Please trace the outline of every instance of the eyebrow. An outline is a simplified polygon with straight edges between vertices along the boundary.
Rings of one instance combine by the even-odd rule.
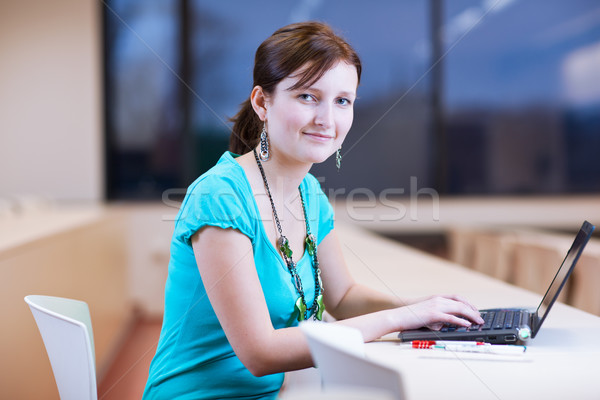
[[[343,91],[339,94],[346,97],[356,97],[356,92],[351,92]]]
[[[311,90],[315,92],[321,93],[323,92],[319,89],[315,88],[311,86],[307,86],[305,87],[301,87],[293,89],[290,87],[285,90],[290,91],[296,91]],[[338,95],[340,96],[347,97],[357,97],[357,96],[356,92],[345,91],[341,91]]]

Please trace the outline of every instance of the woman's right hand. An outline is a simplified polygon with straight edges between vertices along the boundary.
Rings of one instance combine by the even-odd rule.
[[[400,331],[427,327],[434,330],[439,330],[445,324],[454,324],[460,326],[469,327],[472,323],[481,324],[484,322],[476,308],[465,300],[458,296],[452,295],[447,295],[443,296],[432,296],[416,302],[410,305],[398,308],[395,311],[396,322]]]

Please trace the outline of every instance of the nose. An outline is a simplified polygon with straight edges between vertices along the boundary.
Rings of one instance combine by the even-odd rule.
[[[334,119],[333,112],[333,106],[326,103],[322,103],[317,107],[316,114],[314,119],[314,123],[318,126],[323,127],[321,128],[327,129],[332,128]]]

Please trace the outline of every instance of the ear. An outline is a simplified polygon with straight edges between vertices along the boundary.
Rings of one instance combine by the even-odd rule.
[[[256,113],[261,121],[265,121],[266,117],[267,109],[267,97],[263,90],[261,86],[255,86],[252,91],[250,96],[250,100],[253,108]]]

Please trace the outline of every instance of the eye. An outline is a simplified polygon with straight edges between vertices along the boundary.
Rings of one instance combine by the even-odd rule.
[[[298,99],[308,102],[316,101],[315,97],[313,95],[305,93],[298,95]]]
[[[352,104],[350,100],[346,98],[338,98],[337,100],[337,104],[344,106],[347,106]]]

